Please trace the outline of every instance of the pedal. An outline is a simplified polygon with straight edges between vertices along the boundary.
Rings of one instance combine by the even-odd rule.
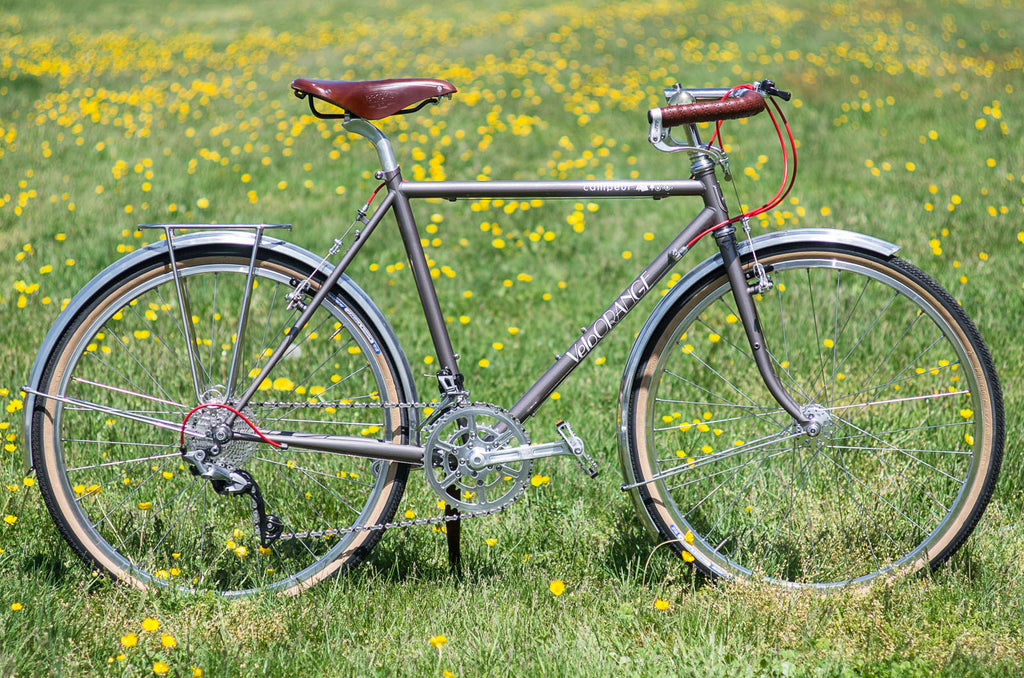
[[[587,474],[592,478],[596,478],[600,474],[596,461],[586,453],[583,440],[575,435],[570,424],[564,420],[560,420],[556,425],[556,430],[568,447],[571,453],[583,472]]]

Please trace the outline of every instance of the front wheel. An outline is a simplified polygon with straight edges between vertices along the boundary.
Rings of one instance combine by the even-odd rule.
[[[823,425],[816,437],[805,436],[767,391],[754,364],[723,267],[716,267],[679,294],[666,312],[655,317],[635,368],[624,380],[624,465],[645,522],[686,560],[693,561],[706,573],[727,578],[757,578],[786,585],[830,587],[937,567],[961,546],[980,518],[995,486],[1002,456],[1003,414],[999,384],[986,346],[960,306],[928,276],[900,259],[867,253],[846,245],[815,245],[804,242],[758,252],[775,285],[755,300],[775,371],[806,414]]]
[[[40,356],[34,411],[30,444],[44,500],[64,538],[87,563],[135,586],[211,590],[232,598],[264,590],[292,593],[360,562],[382,535],[379,527],[392,518],[404,488],[409,466],[292,448],[284,450],[253,439],[253,429],[358,436],[406,444],[415,428],[414,413],[395,404],[415,401],[411,375],[383,316],[352,282],[344,278],[297,336],[287,354],[245,407],[236,403],[283,337],[291,332],[300,311],[288,298],[317,262],[295,247],[267,238],[254,258],[252,244],[231,236],[210,234],[176,240],[176,272],[165,248],[152,246],[112,266],[74,300]],[[223,480],[200,477],[183,452],[196,449],[192,438],[182,445],[180,431],[152,424],[154,420],[183,426],[187,418],[189,431],[230,430],[229,443],[201,450],[207,461],[226,471],[246,473],[258,488],[266,513],[277,517],[276,539],[264,541],[256,519],[255,494],[231,494]],[[314,291],[324,279],[319,273],[312,279]]]

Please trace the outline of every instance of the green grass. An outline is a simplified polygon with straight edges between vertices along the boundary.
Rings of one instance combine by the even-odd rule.
[[[411,3],[172,3],[163,14],[128,3],[31,3],[15,0],[0,8],[0,369],[5,447],[0,512],[17,520],[0,524],[0,675],[152,674],[155,662],[166,662],[171,675],[254,675],[559,675],[1018,675],[1024,656],[1024,587],[1020,416],[1024,351],[1018,341],[1023,302],[1021,14],[1012,2],[763,2],[604,3],[418,6]],[[528,426],[535,441],[552,439],[555,420],[567,418],[602,464],[602,477],[589,482],[567,461],[543,461],[538,470],[552,478],[503,515],[464,524],[465,578],[448,576],[443,536],[426,527],[387,534],[366,565],[294,599],[261,598],[240,603],[133,592],[92,575],[60,540],[35,487],[23,484],[20,397],[35,351],[66,299],[117,256],[144,243],[133,227],[139,222],[287,222],[296,243],[323,252],[373,188],[371,149],[330,123],[313,122],[286,86],[297,76],[343,78],[425,76],[451,79],[461,91],[452,102],[386,123],[408,177],[440,156],[447,178],[677,176],[682,160],[657,153],[646,143],[645,112],[671,83],[721,86],[770,76],[799,100],[785,108],[800,144],[800,178],[789,202],[755,230],[825,226],[857,230],[901,244],[902,254],[949,289],[974,319],[992,351],[1005,393],[1007,437],[1003,476],[983,521],[965,547],[935,576],[827,596],[705,582],[645,535],[618,483],[614,406],[624,357],[645,314],[640,308],[574,377]],[[455,272],[436,281],[473,398],[508,405],[551,360],[678,228],[693,204],[599,201],[596,212],[568,200],[525,209],[463,203],[418,206],[430,258]],[[352,269],[391,319],[417,375],[429,372],[430,345],[395,235],[383,228]],[[743,202],[755,206],[774,193],[780,174],[773,132],[764,116],[725,127]],[[691,254],[690,264],[713,252],[709,242]],[[585,216],[582,234],[569,225],[574,211]],[[566,582],[563,596],[548,592],[552,579]],[[160,619],[160,631],[143,631],[145,618]],[[424,376],[418,390],[430,396],[435,386]],[[418,491],[417,514],[433,509]],[[163,632],[176,638],[176,648],[161,647]],[[120,640],[132,632],[140,641],[129,649]]]

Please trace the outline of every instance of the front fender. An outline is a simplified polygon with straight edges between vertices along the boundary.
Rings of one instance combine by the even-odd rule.
[[[653,335],[663,318],[690,289],[711,275],[724,274],[724,267],[721,254],[717,253],[701,262],[685,274],[657,304],[637,336],[626,362],[619,393],[617,430],[620,459],[626,485],[636,482],[628,451],[628,434],[625,414],[633,395],[634,374],[639,364],[645,346],[653,339]],[[768,254],[781,248],[787,249],[804,245],[819,246],[823,244],[844,246],[886,258],[893,256],[901,247],[874,237],[853,232],[834,229],[795,229],[768,233],[737,243],[740,256],[746,255],[753,249],[758,253]],[[639,495],[634,491],[632,495],[636,501]],[[640,509],[639,514],[646,517],[646,512]]]

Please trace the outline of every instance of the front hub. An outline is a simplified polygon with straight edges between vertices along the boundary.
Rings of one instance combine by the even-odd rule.
[[[835,421],[830,412],[823,406],[813,403],[803,407],[801,411],[810,421],[808,425],[804,427],[805,440],[815,449],[821,445],[830,442],[834,437],[836,428]]]

